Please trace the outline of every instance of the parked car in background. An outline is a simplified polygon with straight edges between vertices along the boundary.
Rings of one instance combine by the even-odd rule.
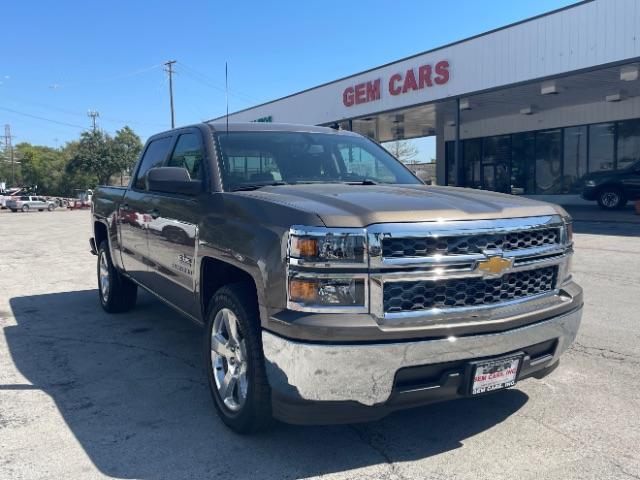
[[[588,174],[583,178],[584,184],[582,195],[584,199],[592,201],[597,201],[599,206],[606,210],[613,210],[622,208],[627,202],[640,199],[640,161],[625,169],[601,171]]]
[[[93,195],[93,192],[90,188],[86,190],[76,190],[78,196],[74,199],[69,199],[67,206],[71,209],[87,209],[91,208],[91,204]]]
[[[0,193],[0,208],[3,209],[7,208],[6,203],[9,200],[13,198],[21,193],[22,189],[18,188],[13,188],[15,189],[4,190],[6,191]]]
[[[55,202],[46,200],[45,198],[37,196],[16,196],[6,201],[6,207],[12,210],[12,212],[16,212],[19,210],[23,212],[27,212],[31,210],[35,210],[42,211],[46,210],[51,211],[56,208]]]

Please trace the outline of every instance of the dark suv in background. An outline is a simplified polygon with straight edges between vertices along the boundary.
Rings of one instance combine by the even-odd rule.
[[[622,208],[630,200],[636,200],[640,199],[640,162],[636,162],[635,164],[625,169],[613,171],[606,171],[596,172],[585,175],[582,196],[585,200],[597,201],[599,206],[606,210],[613,210]]]

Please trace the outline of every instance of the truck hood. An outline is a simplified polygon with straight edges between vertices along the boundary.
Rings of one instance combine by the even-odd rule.
[[[418,185],[355,185],[332,184],[270,186],[249,192],[237,192],[236,194],[255,198],[263,201],[275,203],[317,214],[327,227],[362,227],[378,223],[415,222],[439,220],[461,220],[507,218],[558,214],[566,215],[563,209],[556,205],[515,196],[491,192],[451,187],[441,187]]]

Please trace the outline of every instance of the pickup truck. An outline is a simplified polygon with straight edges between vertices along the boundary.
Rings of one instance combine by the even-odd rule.
[[[560,206],[508,195],[460,188],[426,186],[378,143],[354,133],[318,127],[263,123],[229,124],[205,123],[162,133],[149,138],[127,188],[99,187],[93,196],[91,250],[97,256],[98,298],[106,312],[124,312],[134,307],[139,286],[204,328],[203,358],[214,405],[224,423],[240,433],[268,428],[275,419],[296,424],[352,423],[377,419],[395,410],[495,392],[530,377],[541,378],[552,371],[575,337],[582,317],[583,293],[571,277],[572,221]]]

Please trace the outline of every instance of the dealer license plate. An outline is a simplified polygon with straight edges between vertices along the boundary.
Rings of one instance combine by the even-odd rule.
[[[511,357],[492,360],[475,364],[471,391],[472,395],[476,395],[506,388],[513,386],[516,382],[521,357]]]

